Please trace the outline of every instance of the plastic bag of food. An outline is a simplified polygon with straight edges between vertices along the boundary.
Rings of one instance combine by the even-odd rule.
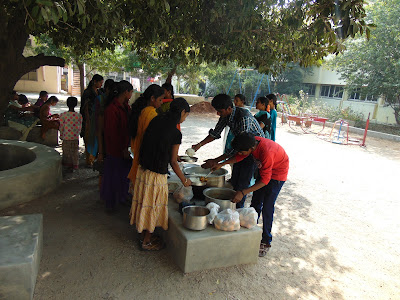
[[[239,213],[236,211],[230,209],[226,209],[221,212],[215,217],[214,222],[215,228],[219,230],[226,231],[232,231],[239,230],[240,228],[240,224]]]
[[[173,194],[173,196],[177,203],[181,203],[183,201],[188,202],[192,199],[194,195],[193,193],[192,186],[190,186],[186,187],[182,185],[176,189]]]
[[[209,215],[207,217],[207,222],[210,224],[212,224],[215,218],[218,213],[218,211],[220,207],[219,205],[213,202],[211,202],[206,205],[206,206],[210,211]]]
[[[240,226],[248,228],[251,228],[257,225],[257,223],[258,215],[256,211],[253,207],[248,207],[250,208],[241,208],[237,210],[239,212]]]

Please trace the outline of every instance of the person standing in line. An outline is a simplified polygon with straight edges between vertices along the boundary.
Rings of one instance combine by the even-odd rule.
[[[130,140],[128,126],[128,121],[130,112],[130,108],[128,104],[133,92],[133,86],[127,81],[123,80],[118,83],[110,96],[114,100],[105,108],[104,121],[104,138],[106,154],[104,161],[104,173],[100,193],[101,197],[105,202],[107,212],[111,213],[116,210],[116,206],[120,203],[126,203],[128,197],[129,181],[127,177],[131,164],[131,160],[130,153],[128,149]]]
[[[268,104],[270,106],[271,124],[271,140],[274,141],[275,141],[276,135],[276,127],[277,113],[276,108],[277,110],[277,99],[276,95],[272,94],[269,94],[265,96],[268,100],[269,101]]]
[[[267,111],[267,107],[269,100],[265,97],[259,97],[256,102],[256,108],[260,111],[253,116],[257,119],[258,123],[259,122],[260,126],[263,130],[265,137],[270,139],[271,133],[271,116],[269,112]]]
[[[95,111],[96,125],[97,123],[96,129],[96,133],[98,146],[97,155],[97,163],[93,165],[94,169],[99,171],[99,190],[101,186],[103,174],[104,164],[105,151],[104,136],[104,113],[106,108],[110,103],[114,99],[112,99],[113,90],[116,89],[116,84],[113,79],[106,79],[104,86],[105,93],[100,95],[97,97],[99,101],[96,101]]]
[[[151,84],[144,92],[132,105],[132,111],[129,123],[129,130],[131,138],[131,150],[133,153],[133,159],[131,168],[128,177],[130,181],[130,193],[133,194],[132,190],[135,185],[136,175],[139,164],[139,155],[143,137],[148,126],[152,119],[157,116],[156,110],[161,106],[164,95],[164,89],[156,84]]]
[[[98,90],[103,86],[104,79],[101,75],[95,74],[92,79],[89,83],[87,88],[84,91],[81,97],[80,112],[83,118],[83,122],[82,127],[81,136],[84,140],[85,146],[85,159],[87,167],[91,167],[94,160],[94,156],[91,156],[87,149],[90,127],[90,122],[95,120],[90,120],[92,109],[95,99],[99,94]]]
[[[78,169],[79,165],[79,136],[81,131],[82,123],[82,115],[81,115],[73,110],[77,105],[78,102],[76,97],[67,97],[67,104],[69,111],[61,113],[60,118],[60,138],[63,142],[62,143],[62,163],[65,167],[71,171]]]
[[[258,122],[251,114],[249,110],[238,107],[234,107],[230,96],[225,94],[218,94],[212,101],[212,105],[217,111],[217,113],[220,117],[214,129],[211,129],[207,137],[197,144],[191,146],[196,151],[206,144],[215,140],[221,138],[221,133],[227,125],[235,136],[236,136],[242,132],[248,132],[260,137],[264,137],[264,134]],[[242,190],[249,187],[251,180],[256,169],[255,161],[251,157],[247,157],[239,163],[235,164],[232,171],[231,182],[232,185],[235,190]],[[220,162],[229,158],[235,154],[235,150],[233,149],[216,158],[206,160],[202,167],[205,168],[211,168]],[[242,200],[237,203],[237,208],[243,208],[246,197],[243,196]]]
[[[236,136],[232,142],[232,146],[237,152],[236,156],[213,167],[214,171],[226,164],[231,163],[237,164],[248,156],[256,161],[259,169],[258,175],[255,184],[243,190],[237,190],[232,202],[237,203],[241,201],[242,197],[251,192],[253,192],[251,207],[254,207],[258,214],[258,218],[262,213],[263,221],[263,228],[262,239],[260,243],[259,254],[260,257],[264,257],[271,247],[272,236],[271,232],[274,212],[274,206],[279,193],[287,178],[289,167],[289,159],[284,149],[278,144],[268,139],[255,136],[250,133],[243,132]]]
[[[165,83],[161,86],[164,90],[164,98],[162,104],[157,110],[158,113],[164,113],[168,111],[171,103],[174,99],[174,90],[172,84],[168,83]]]
[[[142,235],[139,239],[140,246],[142,250],[153,251],[162,249],[163,243],[161,239],[153,234],[156,227],[161,227],[166,231],[168,228],[168,185],[167,181],[168,163],[172,168],[185,187],[192,185],[190,179],[186,178],[182,172],[178,164],[178,153],[182,138],[182,134],[177,128],[177,124],[184,122],[190,111],[190,107],[184,98],[178,98],[171,102],[170,108],[168,112],[157,116],[151,121],[144,135],[140,151],[139,165],[133,193],[131,210],[130,215],[130,225],[135,224],[138,233]]]

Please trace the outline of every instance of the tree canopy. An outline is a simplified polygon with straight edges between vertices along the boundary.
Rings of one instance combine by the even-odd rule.
[[[381,96],[384,97],[386,102],[393,107],[397,123],[400,124],[399,106],[400,102],[400,20],[399,16],[400,6],[400,0],[380,0],[373,3],[367,7],[368,15],[368,19],[376,24],[376,29],[372,30],[371,35],[369,40],[363,37],[349,40],[346,44],[347,50],[342,54],[337,56],[333,63],[349,87],[350,91],[358,89],[365,95],[377,97]]]
[[[173,59],[177,64],[185,64],[192,60],[211,62],[237,61],[240,66],[254,66],[261,72],[278,72],[290,62],[297,62],[304,66],[309,65],[330,53],[337,53],[342,50],[341,39],[359,33],[368,32],[369,28],[365,22],[364,0],[315,1],[311,0],[286,1],[276,0],[265,1],[257,0],[160,0],[60,0],[56,1],[44,0],[1,0],[0,15],[0,25],[2,29],[0,36],[0,111],[4,110],[7,100],[7,96],[19,79],[26,73],[43,65],[64,65],[64,59],[40,54],[32,57],[24,57],[22,53],[29,35],[48,34],[57,46],[69,46],[77,56],[91,53],[93,49],[112,49],[124,39],[131,41],[132,47],[140,55],[155,49],[156,57]]]

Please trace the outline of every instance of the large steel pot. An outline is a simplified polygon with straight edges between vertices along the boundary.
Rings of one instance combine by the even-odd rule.
[[[225,178],[228,172],[226,169],[222,168],[220,169],[212,172],[207,178],[206,185],[210,187],[223,187],[225,184]],[[187,175],[201,176],[204,177],[212,170],[210,169],[205,169],[201,167],[187,167],[189,168],[184,168],[183,172]]]
[[[203,193],[205,197],[205,203],[207,204],[211,202],[214,202],[220,206],[219,212],[220,211],[227,209],[231,209],[235,210],[236,208],[236,204],[230,201],[233,199],[236,192],[234,190],[227,188],[216,187],[212,187],[204,190]]]
[[[187,206],[183,208],[183,226],[189,229],[194,230],[204,230],[207,226],[207,216],[210,212],[211,211],[207,208],[202,206]]]

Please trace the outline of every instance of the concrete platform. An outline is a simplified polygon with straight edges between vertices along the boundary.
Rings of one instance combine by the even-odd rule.
[[[229,232],[216,230],[213,225],[209,225],[204,231],[194,231],[184,228],[182,216],[178,211],[178,204],[172,199],[169,200],[169,228],[166,232],[165,240],[167,244],[167,248],[172,258],[182,271],[186,273],[222,267],[226,267],[243,264],[257,263],[258,259],[259,247],[263,230],[256,226],[251,229],[241,227],[239,231]],[[195,200],[196,204],[200,202]]]
[[[27,137],[27,141],[29,142],[33,142],[41,144],[52,147],[58,146],[59,142],[58,138],[59,132],[58,130],[54,129],[49,129],[46,134],[44,141],[41,137],[41,126],[35,126],[29,133]]]
[[[43,222],[41,214],[13,216],[0,217],[0,299],[5,300],[15,300],[32,299],[36,282],[42,252],[43,240]]]
[[[7,207],[23,203],[32,200],[49,192],[58,186],[62,180],[62,176],[61,157],[59,153],[53,149],[43,145],[33,143],[9,140],[0,140],[1,145],[8,145],[14,147],[21,147],[25,150],[33,153],[35,158],[32,162],[27,163],[11,169],[0,171],[0,210]],[[15,155],[19,154],[15,151]]]

